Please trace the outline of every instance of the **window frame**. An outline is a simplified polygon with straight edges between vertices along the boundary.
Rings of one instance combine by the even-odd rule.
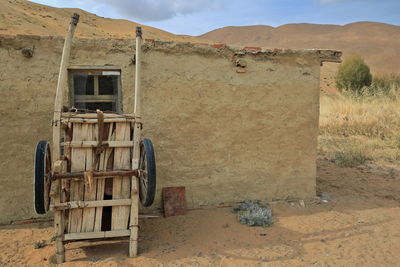
[[[120,67],[116,66],[70,66],[68,69],[68,78],[69,98],[70,108],[74,105],[75,102],[82,102],[86,103],[95,102],[101,102],[110,103],[115,102],[115,112],[122,113],[123,109],[122,104],[122,83],[121,78],[122,72]],[[83,72],[89,75],[94,75],[94,95],[75,95],[73,76],[75,72]],[[119,75],[114,76],[119,76],[117,86],[117,95],[103,95],[99,94],[99,76],[107,76],[103,74],[105,72],[119,72]]]

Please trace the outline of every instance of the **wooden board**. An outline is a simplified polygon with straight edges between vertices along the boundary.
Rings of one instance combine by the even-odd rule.
[[[85,208],[105,207],[106,206],[120,206],[118,205],[130,206],[131,204],[131,199],[118,199],[116,200],[104,200],[84,201],[78,201],[66,202],[52,205],[51,207],[55,209],[56,210],[64,210],[68,209]]]
[[[64,238],[66,241],[71,240],[93,239],[100,238],[120,237],[128,236],[130,235],[130,230],[118,230],[116,231],[103,231],[99,232],[83,233],[76,233],[66,234]]]
[[[81,148],[72,148],[71,155],[71,170],[72,172],[85,170],[85,164],[86,150]],[[81,232],[82,228],[82,209],[78,209],[74,210],[69,210],[68,227],[68,232],[71,233]],[[82,200],[84,193],[84,186],[82,181],[71,181],[70,190],[70,200],[73,201]],[[83,141],[84,139],[85,131],[87,131],[88,125],[82,124],[73,124],[73,141]]]
[[[107,170],[108,163],[112,154],[113,150],[113,148],[108,148],[101,154],[99,164],[99,170]],[[96,210],[94,229],[95,233],[101,231],[102,224],[103,208],[104,207],[97,207]],[[105,138],[109,141],[115,140],[114,123],[106,123],[104,129],[104,134]],[[104,199],[105,187],[105,179],[97,179],[97,185],[96,200],[102,200]]]
[[[138,248],[137,249],[138,231],[138,217],[139,209],[138,205],[139,201],[139,184],[137,176],[131,176],[131,199],[132,201],[130,215],[130,223],[129,227],[131,232],[130,237],[129,256],[134,258],[137,254]],[[134,125],[134,135],[133,140],[134,144],[132,162],[132,169],[138,169],[139,165],[140,153],[140,146],[141,124],[136,122]]]
[[[111,230],[119,230],[128,229],[128,224],[130,211],[130,207],[122,206],[116,206],[112,208],[112,213]],[[131,177],[115,177],[113,180],[113,199],[119,199],[130,198]],[[115,147],[114,152],[114,169],[131,169],[131,152],[130,148]],[[116,141],[125,141],[130,140],[130,123],[126,123],[118,122],[116,124],[115,135]]]
[[[67,142],[61,142],[60,146],[71,147],[91,148],[92,148],[96,147],[98,143],[97,141],[83,141],[77,142],[69,141]],[[103,141],[103,144],[108,146],[109,147],[133,147],[133,141]]]
[[[96,208],[83,208],[82,228],[82,232],[94,232],[94,226],[95,214]],[[91,201],[96,199],[96,181],[93,181],[91,187],[87,184],[84,185],[84,201]],[[97,141],[97,137],[98,125],[96,124],[88,124],[86,136],[86,140],[93,141],[91,140]],[[85,170],[90,170],[92,167],[94,159],[94,149],[90,148],[83,148],[86,152],[86,157]]]
[[[91,205],[90,206],[64,207],[69,210],[67,233],[82,233],[101,232],[108,229],[102,229],[103,215],[104,204],[98,207]],[[103,201],[106,189],[106,179],[95,179],[91,188],[82,181],[76,180],[71,180],[69,203],[93,203],[97,201]],[[107,147],[100,156],[98,165],[94,167],[95,171],[122,169],[131,169],[132,163],[131,153],[133,147]],[[79,172],[90,170],[95,159],[95,147],[87,146],[70,146],[71,154],[71,172]],[[131,209],[130,205],[111,205],[111,231],[124,230],[129,229],[129,218],[131,222],[137,229],[137,214],[130,218]],[[131,124],[126,122],[116,122],[104,124],[103,140],[109,142],[131,142]],[[72,123],[73,133],[71,143],[75,144],[82,143],[91,143],[96,144],[98,135],[98,124],[78,123]],[[113,177],[112,180],[112,200],[123,200],[132,199],[131,180],[131,176],[122,177]],[[137,199],[137,190],[135,188],[133,198]],[[138,205],[137,200],[134,205]]]

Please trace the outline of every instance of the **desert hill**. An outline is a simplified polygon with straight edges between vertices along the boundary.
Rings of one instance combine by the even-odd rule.
[[[133,38],[135,35],[135,27],[141,24],[125,20],[104,18],[80,9],[60,8],[56,8],[31,2],[24,0],[0,0],[0,34],[7,34],[11,35],[22,34],[41,35],[64,36],[66,32],[71,15],[75,12],[81,15],[79,26],[76,32],[76,36],[84,38]],[[181,35],[175,35],[171,33],[148,26],[142,25],[144,38],[148,38],[169,41],[198,41],[196,37]]]
[[[342,26],[336,25],[331,25],[309,24],[305,23],[297,24],[287,24],[275,28],[263,25],[249,26],[226,27],[214,30],[198,37],[207,41],[218,42],[237,45],[258,46],[273,48],[317,48],[338,49],[343,51],[344,55],[358,54],[362,56],[371,67],[373,72],[380,73],[389,73],[393,72],[400,73],[400,26],[386,24],[373,22],[358,22]]]
[[[276,28],[264,25],[248,26],[231,26],[214,30],[197,37],[184,35],[177,35],[155,28],[143,25],[144,38],[149,38],[168,41],[201,42],[213,42],[247,46],[259,46],[271,48],[292,48],[297,49],[315,48],[338,49],[344,51],[344,57],[353,54],[360,54],[370,66],[374,73],[400,73],[400,26],[371,22],[358,22],[342,26],[336,25],[306,24],[308,23],[282,25]],[[64,36],[72,12],[81,13],[80,23],[75,36],[85,38],[133,38],[135,27],[140,24],[126,20],[105,18],[79,9],[56,8],[23,0],[0,0],[0,34],[22,34]],[[333,67],[328,73],[334,73],[336,67]]]

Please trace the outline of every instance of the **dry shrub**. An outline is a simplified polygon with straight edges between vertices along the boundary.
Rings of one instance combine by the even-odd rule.
[[[356,149],[352,147],[350,147],[350,149],[342,151],[338,151],[334,153],[334,155],[333,159],[339,166],[346,167],[355,167],[359,165],[361,165],[372,159],[372,158],[368,156],[360,149]]]
[[[264,227],[271,226],[275,221],[272,215],[272,211],[268,203],[262,203],[258,201],[245,200],[236,206],[232,207],[231,211],[238,214],[237,217],[241,224],[245,224],[251,226],[262,226]]]
[[[340,165],[347,166],[352,166],[362,164],[369,159],[387,161],[397,163],[400,158],[400,98],[389,99],[385,97],[363,98],[351,98],[343,96],[333,98],[331,97],[321,97],[321,103],[320,122],[319,153],[323,155],[328,155]]]
[[[383,74],[379,75],[374,75],[373,80],[371,85],[363,87],[360,93],[363,98],[371,98],[369,97],[380,98],[385,97],[393,100],[399,97],[400,89],[400,75],[394,74]]]
[[[360,56],[356,55],[351,55],[344,60],[342,64],[339,65],[338,71],[336,77],[336,87],[342,92],[348,92],[356,95],[360,95],[363,87],[371,85],[372,77],[369,67]]]
[[[393,100],[382,98],[374,99],[365,101],[357,99],[349,98],[340,96],[335,98],[323,97],[321,100],[320,127],[321,134],[348,136],[359,135],[384,139],[399,138],[400,124],[400,100]]]

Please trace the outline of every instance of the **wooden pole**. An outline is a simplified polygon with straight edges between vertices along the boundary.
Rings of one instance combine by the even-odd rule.
[[[76,26],[79,20],[79,14],[74,13],[71,19],[67,35],[65,39],[61,61],[59,72],[58,81],[55,97],[54,110],[54,114],[52,123],[53,127],[53,167],[55,162],[61,160],[60,148],[61,128],[61,117],[63,98],[63,93],[68,87],[67,77],[68,77],[67,69],[69,61],[72,42],[73,37]],[[63,244],[65,225],[64,211],[60,210],[54,212],[54,220],[56,235],[56,255],[57,263],[63,263],[65,260],[64,244]],[[60,179],[53,182],[57,192],[54,198],[54,202],[56,205],[61,203],[61,192],[62,192]]]
[[[142,31],[141,27],[136,27],[136,51],[135,62],[136,66],[135,75],[135,86],[134,113],[136,117],[141,117],[141,112],[140,99],[141,87],[140,89],[141,83],[141,79],[140,81],[141,73],[141,49],[142,35]]]
[[[131,183],[131,197],[132,201],[130,215],[130,238],[129,257],[135,257],[137,254],[138,226],[138,204],[139,200],[138,193],[138,176],[132,176]],[[141,100],[140,96],[140,91],[141,57],[141,52],[142,32],[141,27],[136,27],[136,60],[135,83],[135,96],[134,109],[135,117],[140,118],[141,114],[140,102]],[[140,150],[141,129],[141,125],[140,120],[135,120],[134,125],[134,134],[133,139],[134,145],[133,149],[132,166],[132,170],[137,170],[139,166]]]
[[[63,98],[63,92],[68,89],[68,80],[67,82],[68,74],[68,69],[67,71],[72,43],[72,41],[75,29],[79,20],[79,14],[74,13],[71,19],[67,35],[65,39],[61,61],[59,72],[57,87],[55,97],[53,123],[53,160],[55,161],[60,159],[60,146],[59,146],[61,135],[60,128],[61,122],[60,124],[62,110]]]
[[[112,171],[93,171],[92,174],[93,178],[108,178],[118,176],[127,176],[138,175],[138,170],[114,170]],[[80,178],[80,179],[84,178],[85,172],[72,172],[70,173],[64,173],[54,174],[53,177],[54,180],[61,179],[67,179]]]

